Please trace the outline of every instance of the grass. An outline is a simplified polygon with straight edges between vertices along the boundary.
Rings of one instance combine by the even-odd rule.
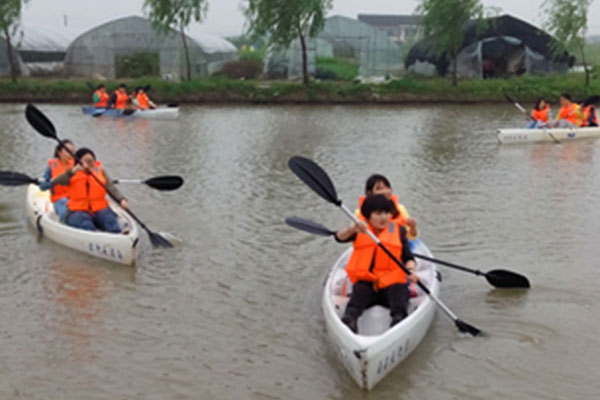
[[[213,77],[181,82],[170,82],[155,78],[146,78],[123,80],[130,87],[151,85],[150,96],[161,102],[249,102],[253,103],[278,102],[326,102],[330,103],[341,102],[367,103],[388,102],[392,103],[409,102],[478,102],[482,101],[493,102],[505,101],[503,93],[508,93],[520,102],[532,102],[540,96],[554,102],[562,92],[568,92],[576,99],[582,99],[593,94],[600,94],[600,76],[593,77],[590,88],[585,88],[583,74],[570,74],[539,76],[526,75],[509,79],[471,80],[460,80],[458,87],[453,87],[449,79],[439,78],[422,78],[408,75],[381,85],[366,84],[350,81],[313,81],[308,88],[297,81],[236,80],[223,77]],[[7,79],[0,79],[0,101],[50,101],[83,102],[90,101],[92,89],[101,82],[92,80],[24,78],[15,83]],[[114,90],[121,81],[103,81],[109,91]]]
[[[348,60],[339,58],[321,57],[317,57],[316,62],[316,68],[333,72],[338,80],[346,81],[350,81],[354,79],[359,73],[359,69],[358,65]]]

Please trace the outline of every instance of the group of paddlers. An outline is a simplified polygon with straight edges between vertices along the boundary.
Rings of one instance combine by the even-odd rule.
[[[134,110],[142,110],[153,109],[157,107],[149,98],[147,94],[148,86],[144,87],[140,86],[136,87],[129,95],[125,84],[120,84],[117,90],[110,95],[109,95],[104,84],[100,84],[93,93],[93,104],[95,108],[103,109]]]
[[[580,104],[573,102],[571,96],[567,93],[563,93],[560,97],[560,108],[554,121],[550,121],[550,105],[542,98],[538,99],[533,110],[532,110],[527,128],[561,128],[584,127],[599,127],[599,118],[594,105],[600,98],[597,96],[590,97]]]

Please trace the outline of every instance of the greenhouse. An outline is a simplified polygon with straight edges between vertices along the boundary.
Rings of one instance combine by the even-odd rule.
[[[67,50],[65,62],[65,71],[67,75],[88,77],[111,78],[132,77],[146,75],[154,75],[171,80],[178,80],[186,76],[187,66],[183,43],[180,32],[172,30],[166,34],[160,34],[153,27],[151,21],[137,16],[131,16],[106,23],[83,33],[73,41]],[[185,35],[190,58],[192,77],[209,75],[220,70],[223,64],[237,58],[237,50],[234,45],[222,38],[192,30]]]
[[[308,68],[310,74],[315,74],[316,57],[332,57],[344,59],[359,66],[359,75],[366,77],[398,74],[404,69],[400,47],[395,43],[383,32],[367,24],[351,18],[340,16],[326,18],[323,30],[316,38],[307,41]],[[265,75],[270,78],[283,77],[294,79],[301,76],[302,66],[301,48],[299,41],[295,41],[288,49],[269,52],[265,65]]]
[[[458,77],[477,78],[506,77],[525,73],[540,74],[554,72],[562,72],[567,70],[574,64],[574,58],[566,52],[555,54],[552,50],[556,42],[554,38],[536,27],[509,15],[487,19],[483,28],[479,27],[473,22],[469,23],[465,29],[464,40],[457,61]],[[454,63],[446,54],[436,56],[431,50],[433,44],[431,38],[426,38],[411,48],[406,61],[407,70],[423,75],[437,75],[444,76],[452,71]]]

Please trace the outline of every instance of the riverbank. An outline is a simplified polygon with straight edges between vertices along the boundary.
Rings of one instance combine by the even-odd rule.
[[[592,80],[590,87],[585,88],[583,74],[545,76],[525,76],[508,79],[472,80],[461,80],[458,86],[453,87],[450,80],[439,78],[419,78],[407,76],[382,83],[363,83],[355,81],[330,81],[312,82],[307,88],[300,82],[278,81],[246,81],[215,77],[184,82],[169,82],[153,78],[133,80],[122,80],[130,87],[151,85],[150,95],[156,102],[163,103],[171,102],[196,104],[201,103],[308,104],[380,104],[427,103],[457,103],[505,102],[504,93],[508,93],[518,101],[530,103],[541,96],[555,102],[561,93],[568,92],[577,100],[600,93],[600,79]],[[89,103],[94,86],[101,82],[90,80],[24,78],[15,83],[7,79],[0,79],[0,102],[42,102],[65,103]],[[103,81],[109,90],[113,90],[121,81]]]

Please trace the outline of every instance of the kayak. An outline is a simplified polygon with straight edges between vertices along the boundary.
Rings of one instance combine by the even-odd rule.
[[[499,143],[504,144],[528,143],[539,142],[552,142],[557,143],[579,139],[600,137],[600,127],[586,127],[582,128],[576,127],[571,128],[539,129],[498,129],[498,139]]]
[[[106,116],[117,118],[134,118],[157,119],[176,119],[179,114],[179,107],[160,107],[155,109],[141,110],[122,110],[101,108],[97,108],[90,106],[86,106],[81,108],[84,115],[90,115],[95,117]]]
[[[27,194],[27,211],[28,219],[41,235],[53,241],[75,250],[116,263],[128,265],[134,265],[137,257],[139,237],[139,231],[132,218],[125,212],[119,208],[111,205],[112,209],[117,213],[123,233],[116,234],[99,231],[88,231],[74,228],[58,221],[58,217],[54,211],[54,207],[50,200],[50,191],[41,191],[37,185],[29,184]]]
[[[391,320],[388,309],[378,305],[365,310],[358,321],[358,334],[353,333],[341,320],[344,311],[350,295],[352,284],[345,273],[345,266],[352,252],[351,247],[340,256],[334,265],[325,284],[322,304],[328,336],[339,359],[352,377],[362,389],[369,390],[405,359],[419,344],[429,329],[434,318],[436,305],[427,294],[418,289],[416,297],[411,297],[409,304],[409,315],[393,327],[389,327]],[[418,259],[416,272],[421,280],[430,290],[433,295],[437,296],[440,289],[441,276],[433,263]],[[421,239],[411,242],[411,248],[417,253],[433,257]]]

